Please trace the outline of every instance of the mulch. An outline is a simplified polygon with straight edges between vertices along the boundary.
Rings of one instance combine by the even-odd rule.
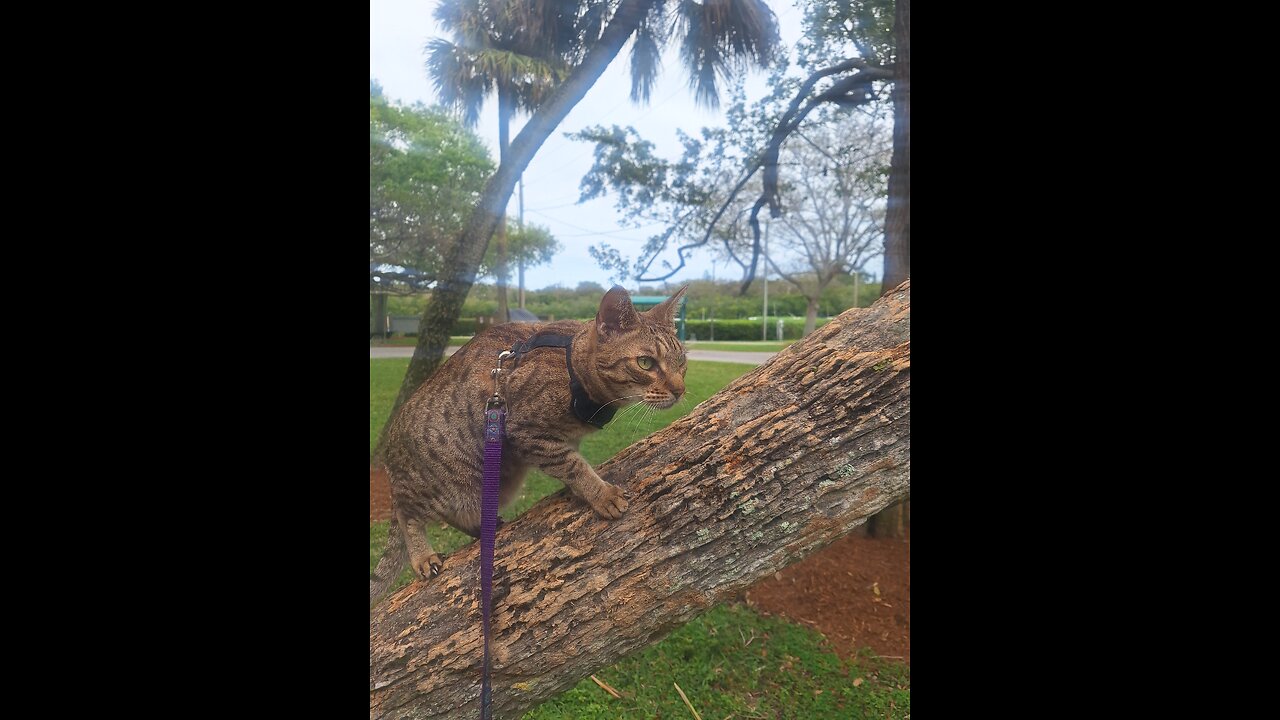
[[[908,527],[904,539],[872,538],[857,530],[808,557],[753,585],[746,592],[746,604],[765,615],[779,615],[811,627],[823,634],[835,653],[851,659],[859,648],[870,647],[879,656],[910,664],[910,531]]]
[[[910,527],[903,539],[869,538],[859,529],[807,558],[780,571],[748,588],[745,594],[746,604],[764,615],[777,615],[809,626],[821,633],[835,652],[844,658],[852,658],[859,648],[870,647],[879,656],[910,664]],[[389,481],[384,470],[370,468],[370,522],[389,519],[391,510]]]

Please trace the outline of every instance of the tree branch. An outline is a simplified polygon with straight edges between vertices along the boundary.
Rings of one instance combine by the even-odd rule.
[[[648,277],[642,276],[652,265],[657,256],[652,257],[636,279],[640,282],[659,282],[670,278],[685,266],[683,251],[705,245],[709,241],[717,222],[742,189],[758,170],[765,168],[764,189],[753,207],[749,223],[753,230],[753,251],[750,263],[737,262],[747,269],[739,294],[745,294],[753,280],[761,252],[758,212],[766,204],[770,205],[771,217],[776,218],[781,215],[777,198],[777,174],[778,156],[782,143],[791,132],[795,131],[808,113],[823,102],[835,102],[846,105],[855,104],[847,95],[853,89],[880,80],[892,80],[892,72],[869,64],[858,58],[851,58],[832,66],[815,71],[804,82],[779,122],[766,149],[750,162],[743,175],[711,220],[701,240],[678,248],[679,264],[666,274]],[[861,70],[853,76],[843,79],[801,107],[817,82],[827,77],[854,69]]]
[[[493,711],[496,718],[512,718],[624,656],[657,641],[677,627],[764,577],[845,535],[871,515],[907,495],[910,489],[910,281],[868,308],[849,310],[721,391],[664,430],[638,442],[597,469],[604,479],[630,490],[631,509],[614,523],[599,519],[582,502],[561,491],[499,529],[495,557],[493,633]],[[376,718],[434,718],[467,716],[478,712],[481,648],[477,543],[447,557],[440,576],[394,593],[370,612],[370,712]]]

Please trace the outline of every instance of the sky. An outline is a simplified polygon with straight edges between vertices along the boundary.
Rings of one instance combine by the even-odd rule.
[[[674,53],[674,42],[663,60],[663,69],[647,106],[630,102],[629,45],[622,50],[597,82],[538,151],[524,174],[524,220],[547,227],[563,247],[549,264],[526,270],[526,289],[538,289],[555,284],[572,287],[585,280],[608,286],[610,277],[589,255],[588,246],[607,243],[634,262],[648,237],[662,231],[661,225],[633,229],[621,224],[622,214],[615,210],[612,194],[578,205],[579,183],[592,164],[593,144],[570,141],[563,134],[595,125],[634,126],[642,138],[654,143],[657,155],[674,160],[682,153],[675,131],[696,134],[703,126],[723,126],[723,110],[710,110],[696,105],[685,74]],[[370,78],[378,81],[387,97],[405,104],[437,104],[436,93],[426,73],[424,47],[432,37],[448,37],[431,16],[437,3],[431,0],[370,0]],[[740,268],[731,262],[715,264],[707,251],[695,251],[682,270],[667,281],[673,283],[706,277],[740,279]],[[778,18],[783,42],[792,47],[800,37],[801,12],[787,0],[768,1]],[[498,142],[496,100],[487,99],[475,131],[496,163]],[[753,73],[747,82],[748,102],[765,94],[764,73]],[[518,115],[512,122],[511,137],[517,136],[529,116]],[[509,220],[517,218],[519,185],[508,206]],[[880,261],[875,259],[866,270],[880,274]],[[513,267],[511,284],[517,283]]]

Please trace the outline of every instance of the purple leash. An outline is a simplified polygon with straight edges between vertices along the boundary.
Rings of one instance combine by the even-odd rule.
[[[480,564],[483,640],[484,644],[481,701],[481,720],[492,720],[492,693],[490,675],[491,612],[492,600],[492,578],[498,510],[502,441],[505,430],[505,404],[496,390],[502,362],[511,353],[505,352],[499,356],[498,367],[492,371],[495,392],[486,404],[485,419],[485,441],[483,483],[481,509]]]

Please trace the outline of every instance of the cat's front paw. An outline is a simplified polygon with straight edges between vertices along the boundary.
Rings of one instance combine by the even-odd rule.
[[[442,567],[443,559],[436,553],[433,552],[422,556],[411,559],[411,564],[416,574],[420,579],[427,580],[438,575]]]
[[[627,493],[617,486],[602,482],[600,492],[590,503],[595,512],[605,519],[614,520],[619,519],[628,509],[629,503],[626,497]]]

